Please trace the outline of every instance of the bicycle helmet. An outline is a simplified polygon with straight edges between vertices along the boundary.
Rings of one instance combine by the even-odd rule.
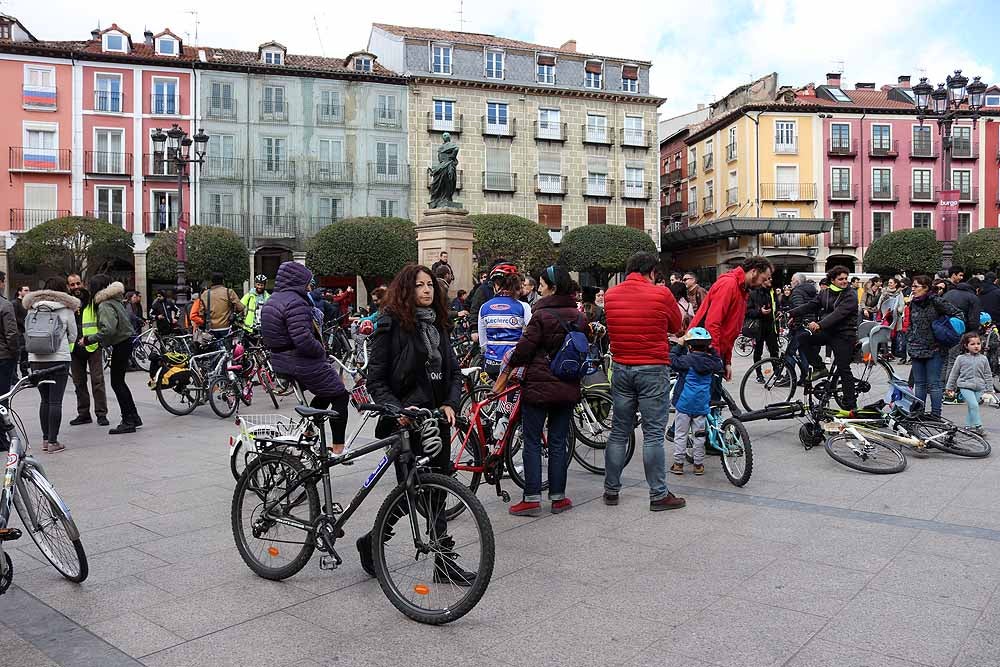
[[[502,279],[507,276],[517,274],[518,270],[516,266],[511,264],[501,264],[494,267],[491,272],[489,278],[492,281]]]
[[[358,334],[364,336],[371,335],[374,331],[374,327],[373,323],[369,320],[363,320],[358,327]]]
[[[709,331],[702,327],[695,327],[688,331],[684,339],[689,341],[693,340],[698,340],[711,341],[712,337]]]
[[[266,284],[268,280],[267,276],[263,274],[259,274],[255,276],[254,280],[255,284],[258,283],[262,283]]]
[[[989,312],[982,311],[980,315],[980,325],[985,326],[991,324],[992,318]]]

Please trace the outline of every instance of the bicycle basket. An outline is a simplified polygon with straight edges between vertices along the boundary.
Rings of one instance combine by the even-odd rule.
[[[892,381],[886,397],[887,409],[892,411],[896,411],[905,416],[912,417],[924,412],[924,404],[910,389],[904,382],[896,381]]]
[[[354,408],[360,411],[360,406],[364,404],[370,404],[373,402],[366,386],[364,378],[359,378],[353,389],[350,392],[350,401]]]
[[[242,432],[247,434],[264,433],[271,437],[286,436],[292,436],[297,437],[301,435],[309,424],[307,420],[291,418],[283,415],[273,415],[269,414],[257,415],[240,414],[236,422]]]

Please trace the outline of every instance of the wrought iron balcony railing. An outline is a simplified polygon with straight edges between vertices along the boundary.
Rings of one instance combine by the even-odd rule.
[[[71,173],[71,149],[66,149],[13,146],[9,148],[9,171],[28,172]]]

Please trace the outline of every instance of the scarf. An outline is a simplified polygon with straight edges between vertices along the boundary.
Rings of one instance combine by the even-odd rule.
[[[829,286],[829,288],[832,292],[837,293],[841,292],[846,288],[841,288],[832,283]]]
[[[440,333],[436,326],[437,313],[431,308],[427,307],[417,307],[416,312],[416,320],[420,335],[427,355],[427,368],[430,381],[437,381],[442,379],[442,359],[439,347],[440,341]]]

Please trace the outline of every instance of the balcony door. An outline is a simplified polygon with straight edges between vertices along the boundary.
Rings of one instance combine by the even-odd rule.
[[[376,144],[376,172],[377,176],[387,178],[396,178],[399,174],[399,148],[397,144],[380,142]]]
[[[775,121],[775,152],[782,153],[792,153],[796,152],[796,125],[794,121]]]
[[[209,108],[208,113],[209,117],[222,118],[230,118],[234,116],[234,108],[233,87],[231,83],[221,82],[212,82],[211,87],[211,95],[209,99]]]
[[[57,145],[56,130],[45,128],[29,128],[24,131],[25,141],[23,155],[23,168],[34,170],[59,170],[59,159]]]
[[[799,199],[798,169],[794,166],[776,166],[776,198],[780,199],[795,200]]]
[[[103,130],[95,130],[95,149],[92,167],[95,173],[116,174],[124,173],[124,130],[107,129]]]
[[[235,137],[231,135],[213,135],[208,144],[208,152],[207,174],[218,177],[233,178],[237,176],[235,162]]]
[[[152,220],[153,232],[165,231],[175,229],[178,215],[180,211],[180,201],[177,191],[154,191],[151,193],[152,205]]]
[[[513,178],[511,172],[511,150],[506,147],[486,147],[486,188],[490,190],[510,190],[513,186]]]
[[[153,78],[153,113],[172,115],[178,113],[177,104],[177,81],[174,79],[159,79]]]
[[[319,141],[319,163],[318,167],[321,180],[342,180],[344,168],[343,157],[343,145],[341,141],[324,139]]]
[[[95,188],[96,210],[96,217],[117,226],[124,227],[124,205],[125,189],[122,187],[101,187],[99,186]]]
[[[269,137],[264,139],[264,166],[266,172],[277,173],[283,172],[285,168],[285,139]]]
[[[587,126],[586,133],[588,141],[594,141],[607,142],[607,117],[598,115],[587,115]]]
[[[120,112],[122,109],[122,100],[121,93],[122,79],[120,75],[105,74],[107,75],[98,74],[95,78],[95,110],[105,112]]]
[[[232,228],[234,208],[234,195],[226,193],[213,193],[209,195],[209,206],[206,216],[205,224],[213,226]]]

